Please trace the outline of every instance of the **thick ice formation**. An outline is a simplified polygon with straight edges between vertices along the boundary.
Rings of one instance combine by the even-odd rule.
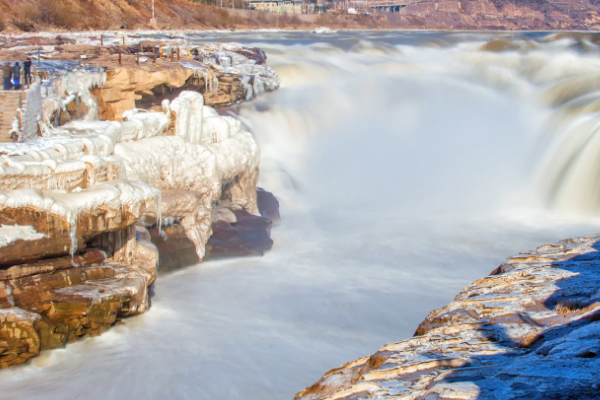
[[[265,61],[266,55],[258,49],[257,56],[261,58],[260,60],[250,58],[247,49],[240,45],[235,43],[226,43],[224,44],[208,44],[193,48],[202,58],[202,62],[224,73],[231,73],[241,75],[247,99],[251,99],[254,95],[277,89],[281,83],[281,79],[269,66],[258,64],[258,61]]]
[[[103,86],[106,81],[106,73],[102,67],[94,67],[80,66],[77,62],[61,61],[43,61],[35,64],[37,74],[41,73],[46,77],[42,81],[41,91],[42,91],[44,115],[45,121],[49,122],[52,115],[55,111],[60,110],[66,112],[65,107],[72,101],[78,98],[82,99],[88,110],[85,120],[93,120],[97,119],[97,103],[91,94],[90,90],[95,87]]]
[[[120,66],[108,59],[106,68],[86,67],[70,61],[35,62],[37,80],[25,93],[12,95],[10,101],[20,104],[10,133],[14,143],[0,143],[0,326],[0,368],[24,362],[42,350],[62,347],[82,337],[101,334],[121,318],[144,312],[149,306],[149,286],[156,280],[159,257],[158,249],[150,240],[152,234],[165,239],[168,234],[161,230],[162,220],[174,221],[188,260],[203,260],[207,242],[213,233],[213,214],[221,225],[216,225],[215,236],[219,235],[219,226],[238,219],[232,211],[212,208],[224,197],[228,205],[245,218],[257,218],[266,236],[259,245],[270,247],[269,225],[249,213],[258,214],[256,184],[258,177],[259,149],[251,134],[234,118],[220,116],[214,108],[206,106],[200,93],[182,88],[203,91],[212,104],[230,104],[252,96],[264,87],[259,78],[243,76],[194,60],[148,68],[132,63],[130,54],[129,64]],[[222,248],[239,246],[240,229],[230,243],[219,243]],[[255,60],[241,55],[231,55],[238,62],[254,64]],[[264,59],[264,53],[249,50],[248,55]],[[43,49],[58,55],[53,46]],[[176,243],[170,250],[181,251]],[[134,108],[141,104],[149,110]],[[110,53],[110,47],[98,53]]]
[[[43,123],[43,103],[42,98],[41,85],[39,81],[36,81],[25,93],[25,105],[20,107],[17,111],[18,116],[13,122],[13,127],[9,134],[17,135],[17,142],[25,142],[33,139],[38,136],[40,124]]]
[[[152,202],[160,199],[160,190],[186,190],[199,201],[188,200],[182,210],[169,202],[174,196],[168,196],[162,201],[161,210],[153,211],[154,215],[183,217],[187,233],[196,246],[200,259],[204,254],[204,245],[210,236],[211,211],[213,203],[219,199],[223,184],[229,183],[233,202],[243,207],[250,213],[257,214],[255,186],[258,177],[259,149],[251,134],[243,130],[241,124],[233,118],[220,116],[211,108],[203,105],[203,97],[195,92],[183,92],[172,103],[165,102],[165,112],[130,110],[123,114],[123,122],[78,121],[70,123],[53,132],[54,136],[26,143],[0,145],[0,188],[6,192],[0,194],[0,203],[5,207],[34,209],[38,212],[63,218],[71,231],[77,224],[78,216],[95,213],[99,210],[126,210],[137,219]],[[77,240],[83,237],[72,232],[71,252],[77,251]],[[175,131],[167,131],[172,124]]]

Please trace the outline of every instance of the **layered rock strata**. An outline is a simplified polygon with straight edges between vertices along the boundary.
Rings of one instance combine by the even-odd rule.
[[[21,363],[39,354],[40,350],[58,348],[84,337],[98,335],[104,332],[122,318],[145,312],[149,306],[148,287],[155,281],[158,252],[150,242],[136,237],[136,231],[144,228],[132,227],[121,240],[130,243],[128,254],[107,253],[96,248],[89,248],[79,255],[45,259],[31,263],[16,265],[0,271],[0,367],[4,368],[11,365]]]
[[[599,390],[597,372],[600,368],[600,236],[567,240],[510,258],[486,277],[468,286],[447,306],[432,312],[418,328],[413,338],[384,346],[371,356],[356,360],[330,371],[312,386],[298,393],[296,399],[308,400],[321,399],[495,399],[522,398],[533,399],[566,398],[588,399],[597,398]]]

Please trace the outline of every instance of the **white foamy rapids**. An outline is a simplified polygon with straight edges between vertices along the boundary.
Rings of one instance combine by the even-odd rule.
[[[266,49],[270,65],[282,78],[282,88],[234,109],[254,134],[260,148],[261,184],[280,198],[283,222],[272,231],[276,246],[263,257],[204,263],[156,280],[151,312],[130,320],[102,336],[44,354],[24,367],[0,372],[0,390],[7,399],[85,398],[90,399],[288,399],[329,370],[348,361],[374,353],[383,344],[407,339],[430,311],[446,304],[467,284],[489,273],[510,255],[567,237],[596,234],[600,221],[593,215],[578,217],[547,208],[548,192],[544,177],[553,183],[554,172],[541,166],[561,137],[568,139],[566,131],[551,132],[556,107],[564,111],[575,98],[593,97],[591,92],[550,97],[547,93],[563,80],[594,73],[599,52],[579,52],[571,40],[547,41],[509,36],[515,50],[495,54],[479,50],[486,40],[507,37],[497,34],[389,33],[329,33],[261,33],[187,34],[190,41],[224,40],[239,41]],[[161,160],[146,160],[139,151],[138,170],[150,175]],[[582,112],[560,126],[595,118],[588,107],[578,107]],[[162,150],[161,137],[144,139]],[[214,131],[203,109],[206,134]],[[568,151],[568,147],[556,145],[556,152]],[[183,154],[191,160],[202,154]],[[117,144],[124,150],[130,142]],[[589,176],[597,171],[582,169]]]

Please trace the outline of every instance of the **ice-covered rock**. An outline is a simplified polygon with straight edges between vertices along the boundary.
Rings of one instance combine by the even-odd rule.
[[[279,204],[272,194],[259,188],[257,192],[257,204],[260,216],[251,214],[239,206],[232,203],[230,197],[226,194],[223,200],[219,200],[212,210],[212,216],[211,235],[206,245],[206,254],[201,255],[205,260],[232,257],[261,255],[272,247],[273,243],[270,237],[270,230],[273,223],[279,220]],[[197,264],[200,258],[195,249],[194,237],[189,235],[185,219],[190,217],[163,220],[162,230],[155,224],[149,229],[153,242],[157,245],[160,255],[160,272],[168,272],[192,265]],[[200,206],[202,210],[207,210],[192,197],[190,192],[174,191],[163,191],[163,213],[167,212],[171,215],[190,215],[195,206]],[[169,210],[175,207],[182,211],[177,214]],[[204,222],[208,220],[206,214],[201,214]]]
[[[3,139],[14,143],[0,143],[0,368],[21,363],[45,350],[60,347],[81,338],[100,334],[122,318],[144,312],[149,308],[148,290],[156,278],[159,261],[166,256],[180,264],[192,264],[205,259],[207,243],[215,232],[216,236],[208,246],[214,255],[261,254],[273,245],[269,235],[270,219],[259,216],[256,187],[260,154],[254,138],[235,118],[219,115],[211,105],[232,104],[279,86],[279,78],[265,63],[266,55],[261,50],[236,44],[211,44],[189,47],[175,39],[165,39],[165,43],[129,41],[130,48],[66,44],[39,49],[40,58],[55,60],[35,62],[35,82],[27,92],[10,97],[10,103],[20,104],[10,132],[3,133]],[[160,48],[158,61],[144,53],[155,45]],[[16,53],[30,48],[12,48]]]
[[[163,112],[133,109],[123,113],[123,121],[75,121],[51,130],[51,135],[20,143],[0,143],[0,320],[0,367],[20,363],[38,354],[40,350],[59,347],[85,336],[100,334],[121,318],[143,312],[148,308],[148,288],[156,278],[159,256],[157,247],[150,242],[151,236],[143,226],[153,220],[160,237],[162,219],[177,221],[174,226],[191,244],[192,262],[204,259],[206,244],[213,232],[213,206],[220,200],[224,186],[229,196],[228,202],[247,219],[258,218],[256,186],[260,154],[256,142],[236,119],[221,116],[204,104],[202,94],[185,90],[171,102],[164,102]],[[261,243],[266,248],[272,244],[265,230]],[[232,223],[232,218],[219,217],[219,222]]]
[[[213,111],[207,111],[208,117],[203,119],[204,106],[202,96],[195,92],[182,92],[167,108],[166,112],[148,112],[135,109],[124,113],[122,122],[73,122],[62,127],[57,136],[21,144],[1,144],[0,188],[8,192],[0,195],[0,200],[5,206],[17,209],[25,207],[36,212],[71,219],[60,223],[66,226],[75,225],[80,216],[89,214],[95,209],[127,209],[133,207],[137,210],[147,207],[152,199],[159,199],[160,193],[155,189],[145,189],[138,195],[135,190],[142,190],[147,183],[159,189],[186,190],[194,194],[206,208],[209,222],[211,205],[220,198],[223,182],[231,182],[232,201],[253,214],[257,214],[255,186],[258,177],[259,149],[251,134],[243,130],[241,124],[231,117],[221,117]],[[202,256],[204,244],[210,235],[207,227],[202,233],[194,232],[189,223],[190,234],[195,238],[198,254]],[[128,191],[122,202],[116,202],[114,192],[132,185],[136,188]],[[58,254],[53,250],[40,246],[41,255]],[[172,123],[175,135],[163,136]],[[126,180],[143,183],[112,183],[118,180]],[[142,216],[132,211],[133,222]],[[50,191],[63,189],[68,195]],[[198,215],[198,210],[189,210],[194,215]],[[0,249],[0,260],[2,251],[8,251],[6,247]],[[100,233],[90,229],[89,233]],[[17,191],[26,188],[30,191]]]

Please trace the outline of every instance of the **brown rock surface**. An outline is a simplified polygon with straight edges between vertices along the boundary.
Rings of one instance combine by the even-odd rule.
[[[69,194],[67,199],[64,193],[42,192],[30,190],[26,192],[12,192],[2,204],[1,224],[5,227],[14,226],[29,226],[41,237],[32,239],[17,239],[0,246],[0,265],[13,265],[45,258],[73,253],[84,249],[86,241],[101,233],[121,230],[136,223],[145,209],[147,202],[154,202],[151,198],[140,198],[132,204],[125,205],[118,199],[119,192],[117,186],[106,186],[114,196],[107,196],[105,201],[95,201],[90,204],[89,194],[84,191]],[[24,204],[10,202],[11,198],[19,199],[18,195],[25,193],[34,201]],[[104,194],[98,185],[90,194],[100,196]],[[70,207],[76,210],[80,208],[79,212],[66,212]],[[120,183],[122,190],[129,184]]]
[[[92,94],[96,97],[98,101],[101,119],[120,121],[123,112],[134,108],[155,109],[160,109],[162,100],[173,100],[183,91],[188,90],[197,91],[204,96],[205,105],[211,106],[228,105],[246,99],[246,94],[239,74],[225,73],[216,69],[212,69],[194,61],[185,61],[205,69],[207,77],[216,77],[218,81],[216,92],[212,92],[206,81],[206,77],[195,75],[194,70],[183,66],[177,62],[161,61],[155,64],[145,64],[139,67],[135,63],[134,55],[127,57],[123,66],[113,65],[115,60],[95,60],[91,65],[107,67],[107,80],[104,86],[92,90]]]
[[[8,308],[4,309],[0,309],[0,368],[6,368],[11,365],[23,363],[30,358],[39,354],[40,348],[40,339],[35,327],[40,319],[40,315],[15,308]]]
[[[91,247],[80,255],[41,260],[31,264],[23,264],[0,270],[0,366],[4,368],[13,364],[21,363],[38,354],[40,350],[62,347],[83,337],[99,335],[122,318],[143,312],[149,307],[148,288],[155,280],[158,255],[156,248],[144,239],[150,238],[144,227],[124,228],[126,237],[133,237],[133,244],[128,263],[118,262],[114,258],[125,257],[119,249],[109,254],[108,260],[105,252]],[[122,243],[132,243],[128,238]]]

